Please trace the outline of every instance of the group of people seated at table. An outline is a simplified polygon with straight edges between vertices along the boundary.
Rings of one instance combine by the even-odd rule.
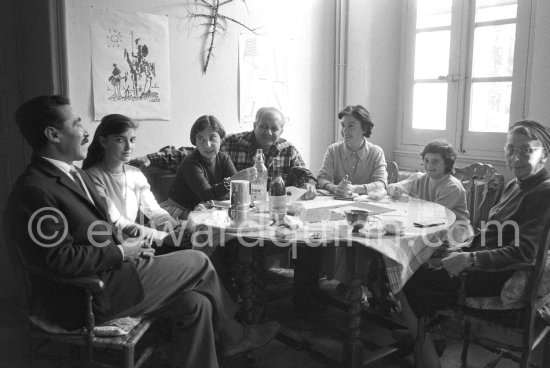
[[[343,140],[328,147],[317,178],[308,170],[297,148],[282,136],[286,119],[281,111],[267,106],[258,110],[252,131],[227,135],[221,122],[213,115],[200,116],[191,127],[190,140],[196,148],[192,153],[175,157],[179,166],[167,201],[159,204],[151,192],[148,182],[139,169],[129,165],[136,140],[138,125],[126,116],[114,114],[103,117],[88,150],[88,134],[67,100],[59,96],[41,96],[26,102],[17,112],[16,120],[22,134],[32,147],[34,154],[31,162],[14,187],[8,205],[9,220],[15,230],[15,240],[29,261],[51,272],[66,276],[98,274],[107,285],[103,302],[96,306],[101,320],[130,315],[154,314],[171,318],[181,327],[181,350],[176,358],[181,366],[216,367],[215,332],[219,333],[219,342],[226,356],[257,347],[269,341],[278,332],[276,323],[244,327],[232,318],[236,308],[228,296],[208,258],[201,252],[186,250],[171,252],[163,256],[153,256],[157,245],[177,245],[183,231],[182,223],[192,210],[199,210],[212,201],[227,198],[230,180],[255,178],[254,157],[258,148],[263,150],[269,178],[273,176],[272,158],[280,157],[282,176],[286,183],[306,189],[305,200],[315,198],[319,188],[338,196],[386,191],[396,199],[404,194],[440,204],[452,210],[458,220],[468,221],[465,187],[452,175],[457,156],[452,146],[442,139],[429,142],[420,153],[425,170],[397,183],[388,185],[384,150],[369,141],[374,125],[370,113],[361,105],[346,106],[338,115]],[[505,227],[502,239],[498,238],[498,228],[487,228],[484,245],[477,236],[468,251],[451,253],[442,260],[442,270],[421,268],[405,285],[401,298],[402,310],[410,330],[414,336],[418,318],[455,303],[459,282],[454,276],[470,266],[479,269],[479,276],[471,277],[466,289],[476,295],[497,296],[511,272],[483,273],[485,267],[501,267],[517,262],[532,262],[538,246],[537,242],[544,223],[550,220],[550,176],[544,167],[550,151],[550,131],[538,122],[525,120],[516,123],[509,130],[505,147],[506,164],[516,178],[508,184],[500,201],[490,212],[490,221],[516,221],[519,226],[519,244],[514,243],[515,235]],[[44,247],[26,230],[33,213],[45,207],[60,210],[54,217],[57,221],[41,223],[44,240],[62,227],[69,234],[54,246]],[[94,221],[103,221],[113,228],[113,236],[100,235],[107,246],[97,248],[86,230]],[[50,298],[50,317],[58,319],[61,314],[75,315],[68,305],[61,307]],[[428,338],[423,353],[432,366],[438,366],[437,356]],[[137,160],[146,165],[163,153],[155,153]],[[47,292],[66,297],[67,290],[58,287]],[[73,166],[73,162],[83,160],[83,171]],[[139,220],[146,215],[148,223]]]

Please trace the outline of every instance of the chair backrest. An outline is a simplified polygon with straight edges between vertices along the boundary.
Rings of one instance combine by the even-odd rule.
[[[399,173],[399,169],[397,163],[394,161],[387,161],[387,172],[388,176],[387,181],[388,179],[388,184],[396,183],[398,180]]]
[[[168,195],[171,188],[174,180],[177,174],[172,170],[155,166],[150,166],[148,167],[140,169],[146,177],[151,188],[152,193],[154,194],[155,198],[159,203],[168,199]]]
[[[185,157],[193,153],[195,149],[194,147],[181,147],[177,149],[172,146],[167,146],[160,149],[156,155],[156,159],[152,160],[150,167],[142,167],[141,169],[150,184],[152,192],[159,203],[168,199],[168,195],[176,175],[177,170]]]
[[[549,248],[550,250],[550,221],[545,223],[544,229],[541,234],[541,237],[537,254],[534,265],[533,272],[531,276],[531,282],[527,283],[526,288],[527,288],[526,293],[528,300],[531,304],[531,308],[535,306],[535,302],[539,296],[539,287],[543,278],[544,272],[545,274]]]
[[[504,179],[502,175],[496,172],[492,165],[479,163],[475,163],[463,168],[455,168],[455,177],[462,181],[466,191],[468,209],[470,214],[470,220],[473,227],[477,229],[481,228],[481,223],[488,219],[490,209],[499,201],[504,189]]]

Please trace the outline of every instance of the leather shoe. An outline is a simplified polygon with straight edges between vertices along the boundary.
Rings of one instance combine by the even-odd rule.
[[[259,348],[260,347],[265,345],[275,337],[281,325],[276,321],[272,321],[259,325],[244,326],[244,335],[240,342],[223,348],[222,353],[224,357],[228,357]]]

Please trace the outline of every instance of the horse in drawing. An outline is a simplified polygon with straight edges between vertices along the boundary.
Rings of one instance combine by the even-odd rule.
[[[112,73],[108,78],[108,80],[112,85],[114,89],[114,96],[119,98],[121,97],[120,88],[121,82],[123,79],[126,83],[128,73],[126,72],[123,77],[120,70],[117,66],[117,64],[113,64],[113,69]]]

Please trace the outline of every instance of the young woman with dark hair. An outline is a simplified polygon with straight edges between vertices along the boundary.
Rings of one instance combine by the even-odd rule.
[[[205,115],[198,118],[193,125],[190,132],[190,140],[196,147],[195,151],[185,158],[178,169],[176,176],[169,194],[169,199],[160,205],[176,219],[187,220],[188,213],[204,202],[226,199],[229,193],[229,186],[230,180],[253,180],[257,170],[253,167],[245,169],[237,173],[232,161],[227,154],[219,151],[225,135],[225,131],[222,125],[216,117],[209,115]]]
[[[170,216],[167,211],[160,207],[151,191],[147,179],[139,169],[126,164],[131,160],[136,138],[137,123],[124,115],[112,114],[104,117],[96,130],[86,158],[83,163],[83,167],[92,179],[100,194],[106,198],[111,219],[124,233],[135,235],[137,230],[158,244],[171,244],[176,240],[167,234],[181,227],[181,223]],[[150,227],[143,226],[146,218],[138,218],[143,214],[149,221]]]

